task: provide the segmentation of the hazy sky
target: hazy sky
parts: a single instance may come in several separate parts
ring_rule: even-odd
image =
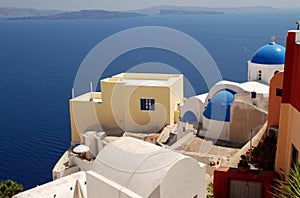
[[[193,6],[218,7],[227,7],[250,6],[255,6],[260,5],[286,8],[289,7],[300,7],[300,0],[241,0],[0,0],[0,7],[23,7],[32,8],[55,9],[77,10],[82,9],[95,9],[118,10],[127,10],[141,8],[149,7],[159,5],[170,5]]]

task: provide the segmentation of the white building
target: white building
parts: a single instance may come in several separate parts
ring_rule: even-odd
[[[90,198],[99,197],[104,197],[117,198],[121,197],[128,198],[132,197],[139,198],[145,197],[152,198],[204,198],[206,193],[205,174],[205,165],[197,162],[195,159],[184,155],[137,139],[127,137],[123,137],[110,143],[102,149],[91,166],[90,170],[80,172],[64,177],[27,191],[18,194],[13,198],[39,197],[37,198],[50,197],[62,197],[66,198],[79,197],[86,197]]]
[[[272,42],[257,50],[252,59],[248,63],[248,82],[240,83],[225,81],[221,81],[217,83],[211,88],[209,92],[198,96],[194,96],[186,100],[183,106],[181,107],[180,116],[182,122],[194,123],[199,135],[210,138],[241,143],[245,143],[253,136],[254,136],[267,119],[268,100],[270,79],[279,71],[283,70],[285,54],[285,48]],[[179,131],[184,133],[184,129],[180,129]],[[179,126],[184,126],[184,124],[180,124]]]

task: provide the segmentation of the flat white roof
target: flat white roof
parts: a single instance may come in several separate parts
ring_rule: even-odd
[[[126,87],[126,85],[133,86],[131,85],[138,86],[152,86],[165,87],[169,87],[173,85],[178,79],[183,78],[183,74],[166,74],[146,73],[122,73],[117,75],[110,77],[112,78],[107,78],[100,81],[106,82],[119,83],[124,83]]]
[[[81,171],[65,177],[61,178],[31,189],[20,193],[12,197],[15,198],[22,198],[43,197],[58,197],[56,198],[63,197],[69,198],[73,197],[74,192],[76,189],[76,183],[77,179],[85,196],[86,198],[87,196],[86,177],[86,173],[82,171]]]
[[[126,85],[130,85],[143,86],[170,86],[167,84],[169,84],[167,80],[136,80],[128,79],[124,79],[122,82],[126,83]]]
[[[91,100],[91,92],[89,92],[84,94],[83,94],[72,99],[69,101],[75,101],[90,102],[101,103],[102,101],[102,99],[96,98],[94,98],[91,102],[90,98]],[[92,92],[92,94],[95,94],[100,93],[102,92]]]
[[[248,92],[252,92],[255,91],[255,92],[264,94],[269,93],[269,85],[267,85],[263,83],[255,81],[251,81],[247,82],[241,83],[241,87],[246,91]]]

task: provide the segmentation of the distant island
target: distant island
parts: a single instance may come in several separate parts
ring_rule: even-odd
[[[149,15],[162,15],[166,14],[187,15],[193,15],[212,14],[216,14],[241,13],[265,13],[274,11],[276,9],[272,7],[264,6],[242,7],[228,7],[224,8],[222,7],[218,8],[206,7],[199,7],[183,6],[179,6],[164,5],[160,6],[156,6],[143,9],[133,10],[129,11],[132,12]]]
[[[136,17],[147,16],[144,14],[135,13],[127,12],[111,11],[99,10],[83,10],[79,11],[62,13],[50,16],[48,16],[44,19],[96,19],[115,18],[123,18]]]
[[[173,10],[165,9],[161,9],[159,15],[205,15],[220,14],[224,14],[224,12],[218,11],[213,11],[197,10]]]
[[[275,8],[263,6],[249,7],[222,8],[193,7],[181,6],[171,6],[166,5],[162,6],[159,6],[136,10],[126,11],[117,11],[95,10],[66,11],[64,10],[41,10],[29,8],[0,8],[0,19],[20,20],[33,19],[59,20],[62,19],[103,19],[120,18],[139,17],[151,15],[213,15],[217,14],[238,13],[243,13],[247,12],[256,13],[264,13],[269,12],[274,10]]]
[[[45,16],[54,15],[59,13],[66,12],[65,10],[41,10],[29,8],[18,8],[4,7],[0,7],[0,19],[6,19],[22,17],[34,17]]]
[[[101,10],[80,10],[82,11],[64,12],[52,15],[40,16],[17,17],[12,17],[8,19],[14,20],[35,19],[67,19],[100,19],[119,18],[123,18],[136,17],[147,16],[144,14],[135,13],[127,12],[109,11]]]

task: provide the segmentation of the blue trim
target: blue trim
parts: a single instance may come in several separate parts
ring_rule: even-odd
[[[203,115],[208,119],[220,121],[230,122],[230,111],[231,105],[234,99],[235,92],[229,89],[223,89],[214,94],[208,104],[205,110],[204,111]]]
[[[182,118],[182,121],[185,122],[198,122],[198,120],[195,114],[191,111],[186,111],[188,112],[185,112]]]
[[[141,98],[140,101],[140,109],[144,111],[154,111],[155,109],[155,100],[151,98]]]

